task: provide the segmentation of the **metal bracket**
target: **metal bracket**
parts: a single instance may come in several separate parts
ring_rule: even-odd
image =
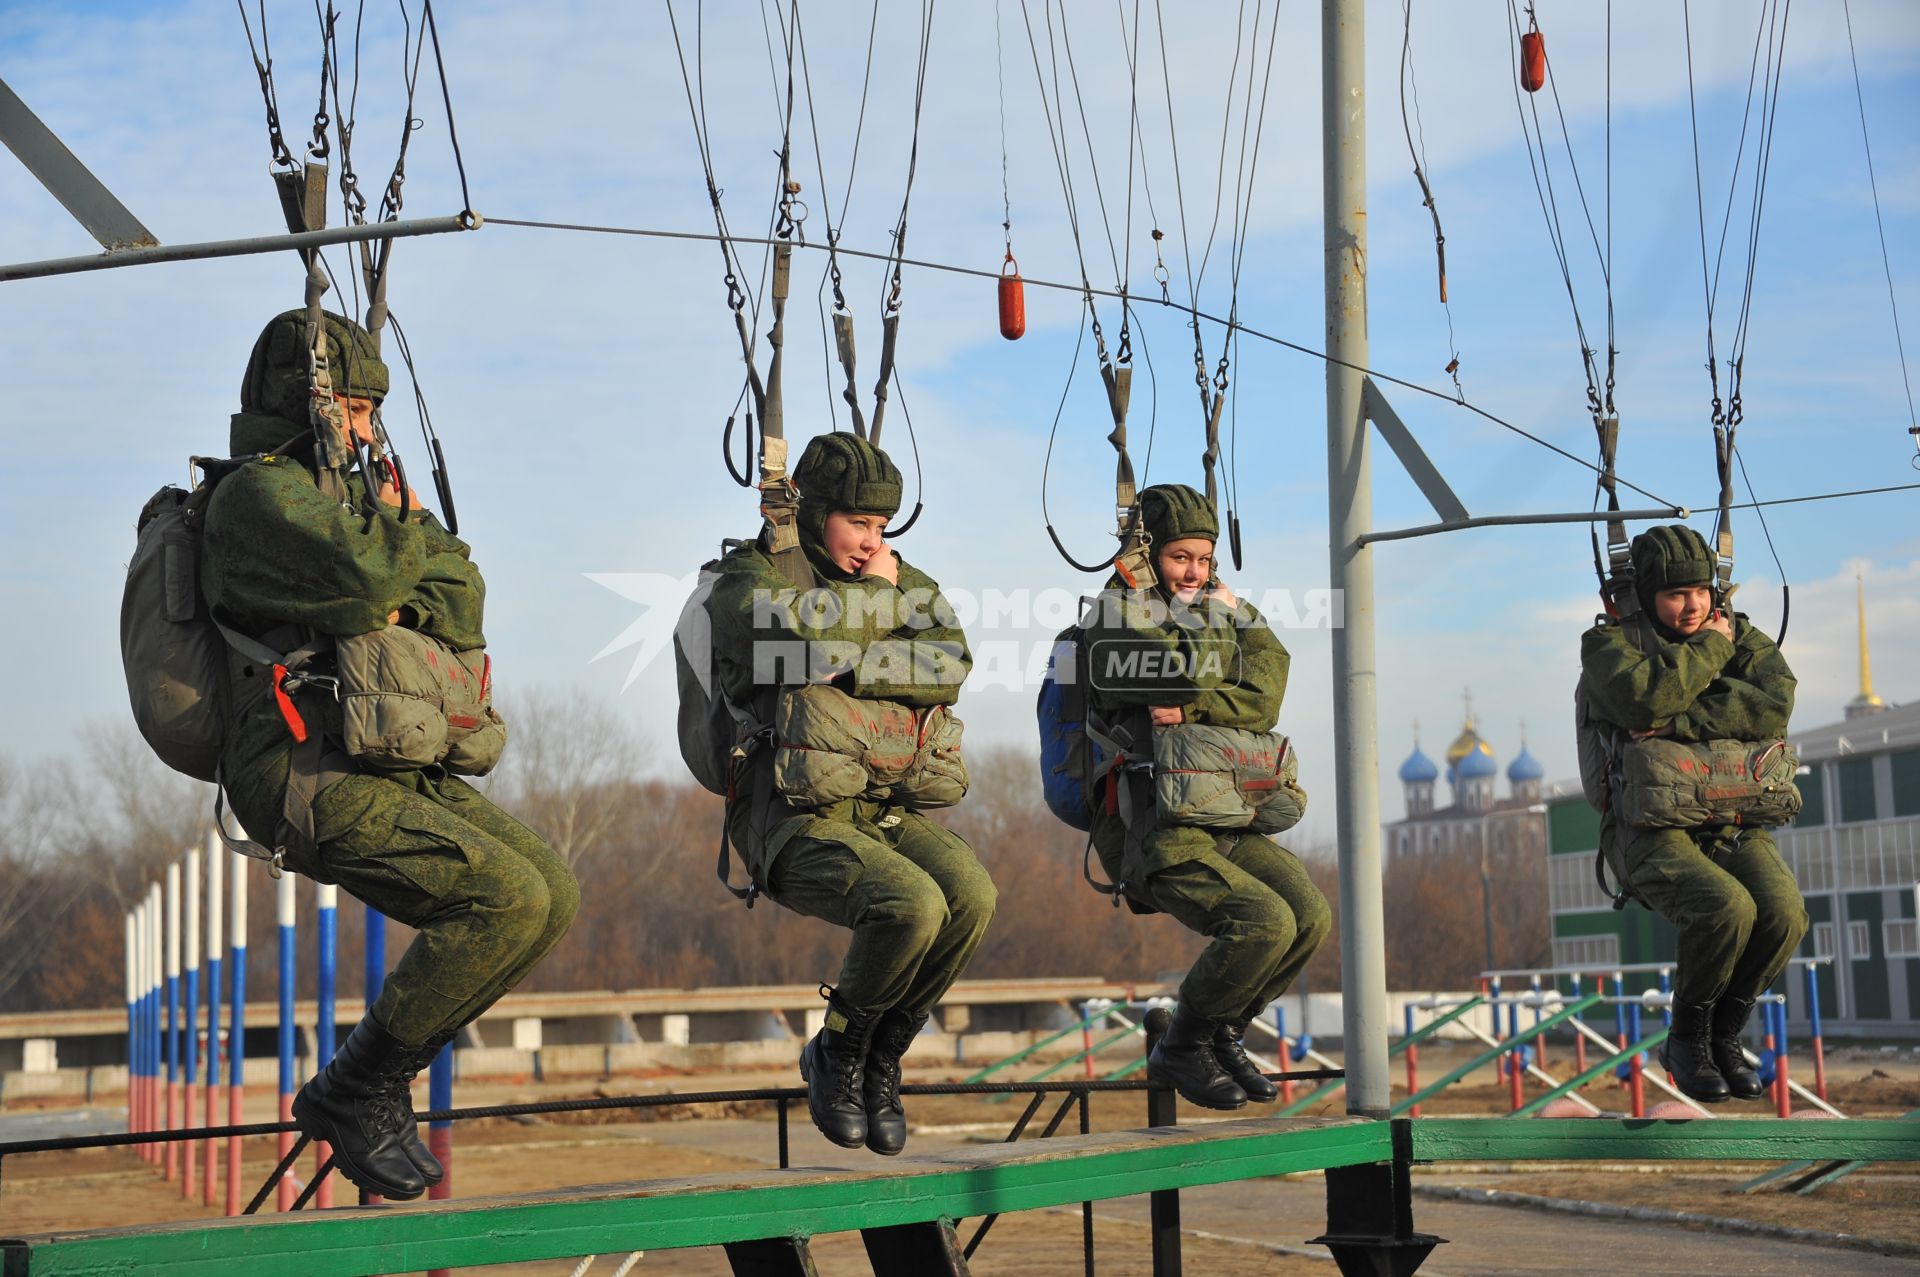
[[[1363,380],[1363,406],[1366,417],[1371,420],[1410,476],[1442,520],[1448,523],[1465,522],[1471,515],[1450,487],[1371,378]]]
[[[1328,1246],[1343,1277],[1411,1277],[1435,1246],[1446,1239],[1413,1231],[1411,1204],[1412,1127],[1409,1119],[1394,1119],[1391,1124],[1392,1161],[1327,1169],[1325,1176],[1328,1199],[1328,1231],[1308,1243]]]
[[[734,1277],[818,1277],[818,1271],[812,1258],[808,1239],[804,1237],[780,1237],[723,1243],[723,1248]]]
[[[5,82],[0,79],[0,140],[69,212],[108,252],[131,248],[158,246],[159,241],[73,154]]]
[[[862,1230],[862,1239],[875,1277],[969,1277],[969,1269],[951,1219],[940,1220]]]

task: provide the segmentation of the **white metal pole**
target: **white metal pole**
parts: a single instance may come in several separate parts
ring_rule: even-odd
[[[1387,1041],[1390,1030],[1386,992],[1380,840],[1372,550],[1358,543],[1372,522],[1369,441],[1362,371],[1368,362],[1364,35],[1363,0],[1322,0],[1322,65],[1326,364],[1331,586],[1343,617],[1332,633],[1336,790],[1342,923],[1343,1032],[1348,1113],[1384,1119],[1390,1112]]]

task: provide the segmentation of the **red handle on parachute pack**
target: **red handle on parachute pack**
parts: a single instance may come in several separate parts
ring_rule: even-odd
[[[999,330],[1004,339],[1017,340],[1027,331],[1024,304],[1024,284],[1014,257],[1010,252],[1006,256],[998,286]]]
[[[1520,75],[1522,87],[1529,92],[1537,92],[1544,86],[1546,78],[1546,59],[1543,34],[1536,29],[1523,34],[1520,39],[1521,61]]]

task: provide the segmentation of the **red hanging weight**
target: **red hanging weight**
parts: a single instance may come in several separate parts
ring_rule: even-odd
[[[1015,260],[1010,252],[1006,256],[998,286],[999,328],[1001,335],[1008,340],[1016,340],[1023,336],[1026,329],[1024,301],[1024,285]]]
[[[1529,92],[1537,92],[1544,86],[1546,78],[1546,59],[1543,34],[1536,29],[1522,35],[1520,40],[1521,54],[1521,86]]]

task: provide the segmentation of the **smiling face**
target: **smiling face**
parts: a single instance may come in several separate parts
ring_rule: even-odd
[[[1214,569],[1214,541],[1199,537],[1187,537],[1171,541],[1160,547],[1155,557],[1156,570],[1161,582],[1172,595],[1184,603],[1191,603],[1212,577]]]
[[[1687,586],[1660,590],[1654,595],[1654,609],[1656,617],[1661,624],[1684,636],[1690,636],[1701,628],[1713,614],[1712,593],[1706,586]]]
[[[881,547],[887,518],[883,515],[852,512],[835,512],[827,516],[823,526],[821,540],[828,555],[839,569],[857,575],[863,566]]]

